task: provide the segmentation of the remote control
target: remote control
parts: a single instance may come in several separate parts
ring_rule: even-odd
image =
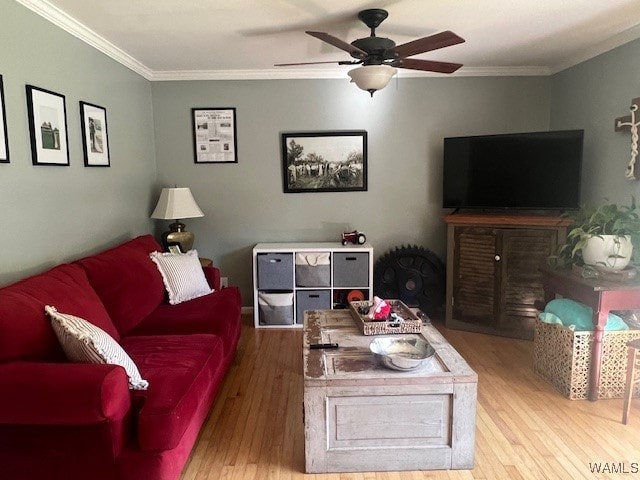
[[[339,347],[340,346],[336,343],[322,343],[318,344],[310,344],[310,349],[335,349]]]

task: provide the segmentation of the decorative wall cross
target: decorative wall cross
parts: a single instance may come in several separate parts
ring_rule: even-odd
[[[638,126],[640,125],[640,121],[636,120],[636,113],[640,107],[640,97],[632,100],[632,103],[630,109],[631,114],[623,117],[619,117],[615,119],[615,131],[622,131],[628,128],[631,134],[631,158],[627,167],[626,178],[633,179],[637,179],[635,171],[635,165],[638,154],[638,141],[639,137],[638,132]]]

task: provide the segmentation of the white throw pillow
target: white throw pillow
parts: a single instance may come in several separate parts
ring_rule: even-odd
[[[85,363],[110,364],[122,366],[125,370],[129,378],[129,388],[135,390],[146,390],[149,384],[141,376],[135,363],[116,341],[102,329],[79,317],[57,312],[54,306],[46,306],[45,311],[51,318],[54,331],[68,359],[73,361]]]
[[[206,295],[213,292],[208,283],[205,276],[196,250],[191,250],[186,253],[177,254],[165,252],[152,252],[150,255],[151,259],[155,262],[161,275],[169,297],[169,303],[173,305],[202,296]]]

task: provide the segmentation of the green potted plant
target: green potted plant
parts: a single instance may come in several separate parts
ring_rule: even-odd
[[[571,215],[573,222],[567,237],[567,243],[560,248],[558,256],[554,258],[557,265],[566,267],[572,264],[582,265],[604,271],[618,271],[626,268],[632,258],[634,242],[637,244],[640,233],[640,212],[636,205],[635,199],[633,196],[630,205],[607,204],[597,207],[584,208]]]

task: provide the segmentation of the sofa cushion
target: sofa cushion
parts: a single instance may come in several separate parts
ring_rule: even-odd
[[[224,367],[222,342],[217,336],[205,334],[187,335],[175,335],[128,337],[123,340],[123,346],[138,366],[143,377],[149,380],[149,390],[134,392],[134,403],[142,405],[138,415],[138,444],[142,450],[159,450],[172,449],[177,446],[196,413],[203,408],[207,408],[224,377],[225,371]]]
[[[150,255],[151,260],[155,263],[161,275],[168,294],[169,303],[173,305],[177,304],[211,293],[212,290],[207,282],[206,278],[199,260],[198,254],[196,250],[191,250],[184,254],[180,253],[178,254],[154,251]]]
[[[120,337],[104,306],[91,286],[84,271],[79,266],[71,264],[63,264],[48,271],[25,279],[0,289],[0,362],[16,360],[59,361],[65,358],[44,310],[45,305],[54,304],[66,312],[85,318],[90,318],[91,322],[119,341]]]
[[[229,287],[215,292],[177,305],[161,304],[130,333],[134,335],[188,334],[203,333],[210,333],[218,335],[222,341],[225,349],[225,354],[234,351],[240,334],[241,322],[241,296],[237,287]]]
[[[161,277],[155,265],[149,257],[150,253],[161,248],[151,235],[144,235],[96,255],[82,259],[76,262],[84,268],[91,284],[104,304],[119,332],[123,335],[134,327],[160,304],[164,301],[165,293]]]
[[[75,362],[86,363],[119,365],[125,369],[128,377],[129,388],[136,390],[147,390],[148,382],[142,378],[135,364],[115,340],[98,327],[79,317],[58,312],[54,306],[46,306],[45,311],[51,318],[54,331],[67,358]]]

